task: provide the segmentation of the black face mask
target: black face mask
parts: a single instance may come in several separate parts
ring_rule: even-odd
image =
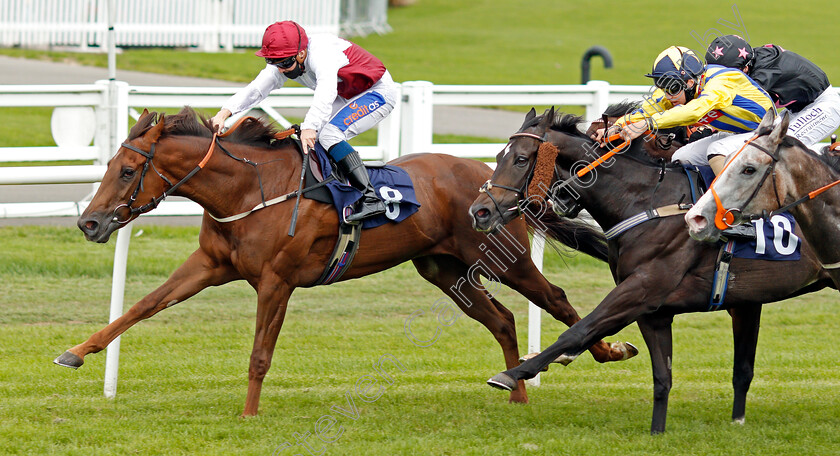
[[[298,62],[294,69],[286,72],[284,74],[287,78],[291,79],[295,79],[302,75],[304,73],[305,69],[302,63]]]

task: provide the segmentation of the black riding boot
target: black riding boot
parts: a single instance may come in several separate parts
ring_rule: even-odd
[[[368,174],[357,151],[353,151],[336,163],[337,164],[352,186],[363,193],[362,199],[357,203],[353,214],[352,214],[345,219],[349,222],[356,222],[368,217],[384,213],[386,209],[384,202],[377,196],[374,188],[370,181]]]
[[[747,224],[736,225],[722,230],[721,235],[728,238],[732,238],[745,239],[749,240],[756,239],[756,233],[755,226],[751,223],[745,223]]]

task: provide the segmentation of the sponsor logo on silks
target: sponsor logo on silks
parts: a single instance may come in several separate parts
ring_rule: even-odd
[[[697,124],[706,125],[712,122],[717,118],[721,116],[720,112],[716,110],[711,110],[713,111],[710,111],[704,116],[696,122]]]
[[[816,118],[823,112],[822,109],[818,108],[814,108],[808,113],[799,117],[790,125],[789,130],[794,133],[795,131]]]
[[[375,91],[371,91],[352,101],[337,113],[330,122],[333,125],[337,126],[341,131],[345,131],[349,126],[361,119],[385,104],[384,97]]]

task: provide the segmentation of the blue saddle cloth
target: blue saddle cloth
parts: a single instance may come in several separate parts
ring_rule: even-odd
[[[787,212],[773,216],[770,220],[759,219],[752,222],[756,228],[757,239],[748,241],[739,239],[734,244],[733,257],[738,258],[783,261],[799,260],[801,256],[801,241],[794,233],[795,221],[792,215]],[[700,188],[705,192],[715,176],[710,166],[684,165],[682,166],[687,170],[696,171],[701,176]],[[695,204],[700,195],[694,195],[692,184],[692,200]],[[692,175],[687,173],[691,181]]]
[[[733,252],[733,257],[738,258],[780,261],[792,261],[801,259],[801,241],[794,233],[795,221],[791,213],[786,212],[772,216],[770,220],[760,219],[752,221],[756,228],[757,239],[753,240],[737,240]]]
[[[411,179],[406,171],[396,166],[387,165],[381,168],[368,168],[370,179],[377,192],[378,196],[386,203],[386,210],[384,214],[362,220],[362,229],[374,228],[389,222],[398,223],[404,220],[419,210],[420,204],[417,200]],[[351,207],[362,197],[362,193],[353,187],[336,180],[326,183],[337,211],[342,214],[346,208]],[[326,151],[320,144],[316,143],[315,152],[324,176],[332,175],[333,169]]]

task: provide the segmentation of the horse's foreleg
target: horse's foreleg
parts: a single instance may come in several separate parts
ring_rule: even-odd
[[[534,266],[535,276],[511,286],[537,305],[545,310],[555,318],[570,327],[581,319],[577,312],[569,302],[564,290],[550,283],[540,273]],[[622,361],[630,358],[638,354],[638,349],[628,342],[614,342],[610,344],[600,339],[592,345],[589,350],[595,360],[601,363],[613,361]],[[567,365],[576,358],[563,353],[555,362]]]
[[[513,314],[496,300],[488,296],[486,291],[477,289],[468,284],[461,286],[468,276],[468,266],[454,257],[446,256],[428,256],[414,259],[413,262],[419,273],[427,280],[437,286],[453,300],[464,313],[483,324],[494,336],[502,348],[506,366],[509,369],[519,365],[519,354]],[[528,403],[528,399],[524,381],[519,381],[516,390],[510,393],[510,402]]]
[[[754,373],[755,356],[759,331],[761,311],[761,305],[740,306],[729,310],[732,319],[734,346],[733,380],[734,396],[732,415],[732,421],[743,425],[745,419],[745,412],[746,398]]]
[[[262,277],[256,287],[258,294],[258,304],[254,342],[249,367],[249,380],[246,400],[242,416],[252,416],[257,414],[263,380],[270,367],[277,339],[284,320],[287,304],[293,288],[272,273],[267,277]]]
[[[516,388],[516,381],[533,378],[559,356],[563,354],[578,355],[606,335],[614,334],[636,320],[639,316],[655,311],[660,303],[664,301],[664,296],[657,296],[652,293],[653,289],[641,278],[648,275],[644,270],[640,275],[628,278],[611,291],[593,311],[558,337],[557,341],[545,349],[538,355],[526,361],[516,368],[500,373],[488,380],[489,385],[502,389],[511,390]],[[640,296],[645,296],[644,300],[640,303]]]
[[[637,322],[650,353],[654,386],[654,402],[651,429],[651,434],[656,434],[664,432],[665,428],[669,395],[672,384],[671,362],[672,358],[672,325],[673,315],[658,316],[654,314],[641,316]]]
[[[73,347],[57,358],[54,362],[63,366],[77,368],[82,365],[87,354],[98,352],[106,348],[108,344],[136,323],[151,316],[164,309],[189,298],[200,291],[209,286],[219,285],[235,279],[235,272],[226,266],[219,266],[200,249],[192,254],[170,277],[164,284],[132,306],[126,313],[89,337],[86,341]]]

